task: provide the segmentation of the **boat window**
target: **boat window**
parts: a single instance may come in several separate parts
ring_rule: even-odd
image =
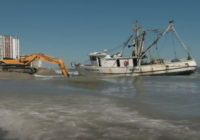
[[[101,67],[101,60],[98,56],[98,59],[99,67]]]
[[[117,67],[120,67],[120,63],[119,59],[115,60],[117,61]]]
[[[90,56],[90,60],[92,61],[96,61],[97,60],[96,56]]]
[[[133,58],[133,65],[136,66],[138,65],[138,61],[137,58]]]

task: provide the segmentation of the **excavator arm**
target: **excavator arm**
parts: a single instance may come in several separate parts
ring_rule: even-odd
[[[10,71],[23,72],[32,74],[36,72],[36,69],[31,67],[31,62],[33,62],[35,60],[39,60],[53,64],[57,64],[59,67],[62,73],[65,77],[68,76],[69,76],[68,69],[66,68],[63,60],[49,56],[40,53],[38,54],[33,54],[25,56],[22,56],[18,59],[6,59],[0,60],[0,70],[5,71]]]
[[[49,63],[53,64],[57,64],[59,67],[62,73],[65,77],[68,76],[69,76],[68,69],[66,68],[63,60],[59,59],[49,56],[39,53],[40,54],[33,54],[26,56],[20,58],[19,61],[19,62],[24,64],[25,65],[31,65],[29,64],[35,60],[39,60]]]

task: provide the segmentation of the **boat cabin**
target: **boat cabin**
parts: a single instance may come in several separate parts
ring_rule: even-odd
[[[106,52],[92,52],[94,53],[90,53],[89,56],[91,63],[91,65],[95,66],[104,67],[123,67],[134,66],[133,62],[133,58],[129,57],[123,57],[119,54],[111,55]]]
[[[110,55],[105,52],[92,52],[94,53],[90,53],[89,56],[91,63],[91,65],[98,66],[100,66],[101,68],[102,62],[101,64],[101,59],[106,57],[106,56],[110,57],[108,56]]]

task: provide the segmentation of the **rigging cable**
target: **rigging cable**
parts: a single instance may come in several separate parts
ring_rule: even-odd
[[[176,31],[174,27],[172,27],[173,31],[175,35],[175,36],[179,42],[183,47],[188,54],[188,56],[192,56],[190,54],[190,50],[183,42],[179,35]]]
[[[175,42],[174,38],[173,37],[173,33],[171,33],[172,46],[174,54],[175,59],[178,59],[176,51]]]
[[[158,50],[158,46],[157,48],[158,44],[157,42],[155,45],[156,46],[155,49],[157,57],[160,59],[160,58]]]

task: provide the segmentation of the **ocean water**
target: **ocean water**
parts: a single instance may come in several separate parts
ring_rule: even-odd
[[[0,80],[0,140],[200,140],[200,74],[196,73],[188,76],[167,76],[127,77],[114,77],[88,78],[75,76],[67,79],[59,77],[58,78],[45,76],[23,79],[18,79],[6,78]]]

